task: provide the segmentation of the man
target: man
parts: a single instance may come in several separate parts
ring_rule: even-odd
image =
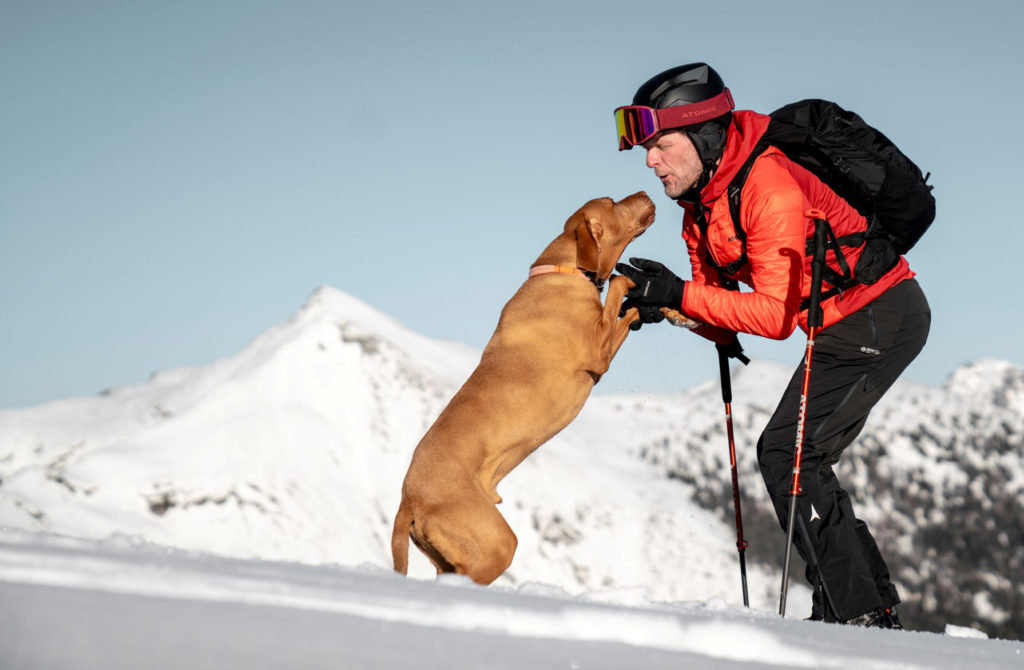
[[[741,332],[784,340],[799,326],[807,330],[806,300],[810,294],[811,260],[804,249],[815,228],[813,210],[823,213],[838,237],[865,231],[868,221],[816,177],[771,145],[756,157],[741,190],[738,228],[733,223],[727,188],[767,128],[770,117],[750,111],[735,111],[732,97],[719,75],[704,62],[669,69],[640,86],[631,105],[616,110],[620,151],[640,144],[647,152],[647,164],[662,182],[665,193],[684,209],[683,235],[692,268],[692,279],[685,282],[660,263],[638,258],[617,268],[636,283],[624,305],[639,307],[643,324],[662,320],[661,307],[671,307],[703,325],[694,329],[734,357],[742,352],[736,334]],[[821,306],[825,321],[814,346],[808,399],[794,544],[808,566],[807,577],[815,591],[811,619],[887,628],[902,628],[894,610],[900,600],[886,565],[865,523],[855,518],[850,499],[831,469],[865,424],[868,413],[924,345],[930,325],[929,306],[905,258],[901,258],[876,281],[832,293],[827,282]],[[802,361],[757,444],[758,463],[782,528],[787,528],[799,403],[805,367]],[[855,267],[863,247],[842,249],[849,267]],[[826,261],[834,269],[842,267],[831,252]],[[738,291],[738,283],[746,284],[751,290]]]

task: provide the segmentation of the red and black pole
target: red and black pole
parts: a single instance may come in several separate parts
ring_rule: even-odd
[[[742,586],[743,602],[745,606],[749,608],[749,603],[746,568],[745,563],[745,550],[748,545],[743,536],[740,494],[731,406],[732,396],[729,363],[730,355],[719,346],[718,350],[723,403],[724,402],[733,491],[735,516],[737,531],[737,546],[739,557]],[[743,356],[740,360],[747,362]]]
[[[821,299],[822,279],[825,262],[825,241],[828,225],[823,213],[813,209],[809,214],[815,216],[814,247],[812,262],[812,274],[808,313],[808,335],[804,365],[804,371],[796,433],[794,462],[790,492],[790,504],[779,612],[781,616],[785,616],[792,544],[793,542],[797,497],[801,492],[799,480],[803,447],[812,358],[815,337],[823,322],[820,306]]]

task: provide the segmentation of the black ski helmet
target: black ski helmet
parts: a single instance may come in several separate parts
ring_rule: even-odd
[[[727,89],[720,75],[706,63],[699,62],[671,68],[653,77],[638,88],[633,99],[633,105],[640,105],[660,109],[703,102],[725,93],[728,97]],[[707,184],[724,150],[728,128],[731,122],[732,115],[731,111],[711,119],[703,119],[694,124],[677,128],[686,133],[694,144],[705,170],[695,188],[698,192]]]

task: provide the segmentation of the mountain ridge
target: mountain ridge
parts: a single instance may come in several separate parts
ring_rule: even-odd
[[[164,371],[144,383],[22,410],[0,410],[0,526],[96,538],[125,533],[170,546],[242,557],[387,566],[391,523],[404,470],[415,444],[476,364],[480,352],[462,344],[430,340],[337,288],[319,287],[292,318],[267,330],[240,352],[203,367]],[[501,584],[544,581],[566,589],[638,589],[653,599],[737,598],[736,553],[722,407],[716,381],[708,380],[677,394],[593,395],[575,422],[540,449],[502,482],[503,512],[521,540],[516,558]],[[1000,634],[1020,629],[1024,557],[1013,548],[1021,529],[1024,472],[1019,463],[1024,422],[1024,368],[988,358],[956,369],[942,388],[899,382],[879,405],[860,439],[841,464],[840,475],[886,548],[893,547],[895,573],[911,605],[931,613],[920,621],[933,628],[950,617],[941,600],[954,598],[964,625],[983,625]],[[734,412],[754,606],[773,608],[782,542],[754,461],[753,444],[792,372],[778,364],[756,361],[733,372]],[[989,556],[975,571],[959,568],[935,547],[959,539],[950,514],[976,515],[975,541],[1002,548],[1005,562]],[[413,549],[413,576],[430,577],[430,567]],[[962,577],[984,598],[953,595]],[[790,602],[798,608],[806,592],[797,584]],[[988,487],[998,487],[1003,510],[996,510]],[[1006,527],[991,529],[984,513]]]

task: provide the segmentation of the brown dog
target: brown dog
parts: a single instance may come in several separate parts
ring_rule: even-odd
[[[409,536],[440,572],[466,574],[477,583],[489,584],[509,568],[518,540],[495,506],[500,500],[496,485],[532,452],[569,424],[578,414],[596,382],[604,374],[638,316],[635,307],[619,318],[620,305],[632,281],[620,275],[611,280],[605,304],[601,303],[599,284],[608,278],[625,247],[654,221],[654,204],[643,191],[616,202],[607,197],[588,202],[567,220],[563,233],[550,244],[531,267],[530,277],[503,308],[496,330],[484,350],[479,365],[417,445],[402,490],[402,497],[394,525],[392,551],[395,571],[407,573]]]

